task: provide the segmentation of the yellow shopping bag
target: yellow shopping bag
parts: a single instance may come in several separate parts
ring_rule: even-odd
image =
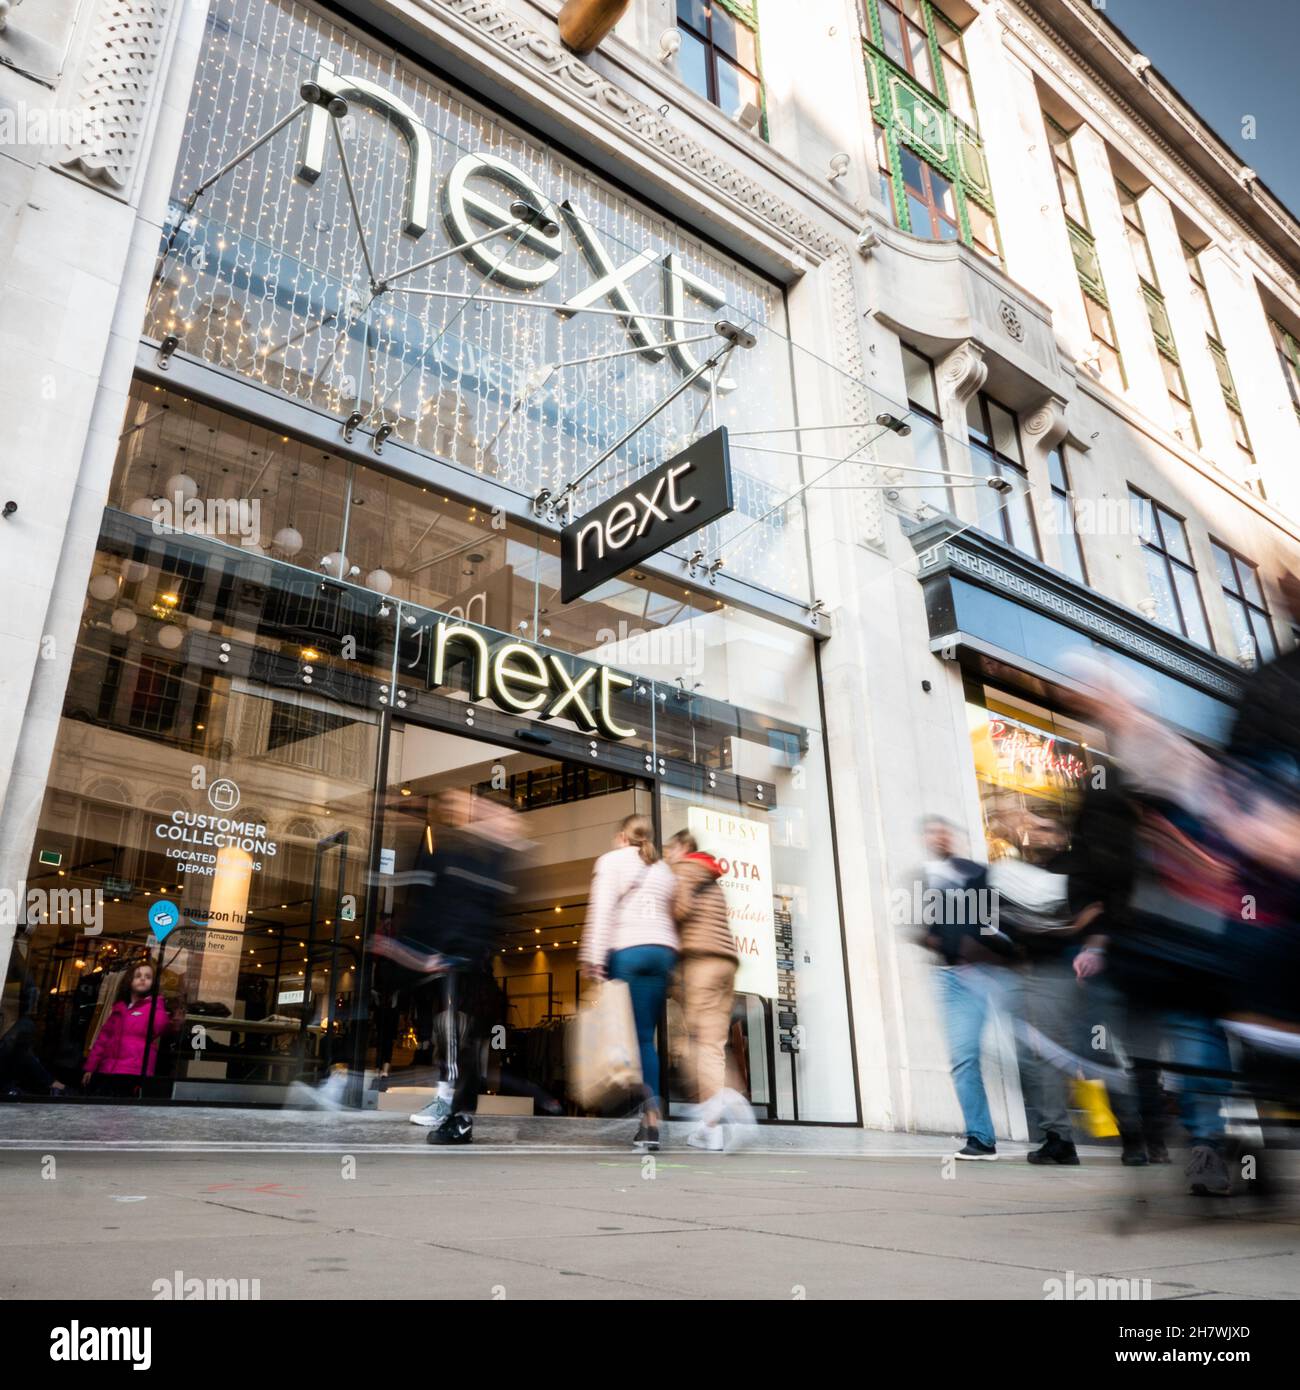
[[[1110,1107],[1104,1082],[1097,1080],[1076,1079],[1073,1086],[1075,1107],[1082,1112],[1088,1133],[1095,1138],[1113,1138],[1119,1135],[1118,1126]]]

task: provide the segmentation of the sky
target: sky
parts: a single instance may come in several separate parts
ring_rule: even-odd
[[[1102,0],[1105,14],[1215,132],[1296,215],[1300,217],[1300,162],[1296,142],[1300,118],[1300,86],[1296,81],[1296,57],[1300,50],[1300,0]],[[1254,139],[1243,138],[1243,119],[1254,116]]]

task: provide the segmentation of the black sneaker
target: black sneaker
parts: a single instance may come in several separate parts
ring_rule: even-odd
[[[633,1142],[635,1148],[645,1151],[658,1151],[660,1146],[658,1126],[648,1125],[643,1121],[639,1127]]]
[[[1033,1165],[1044,1165],[1053,1163],[1064,1166],[1076,1166],[1080,1163],[1075,1144],[1071,1141],[1063,1140],[1053,1131],[1047,1131],[1046,1140],[1039,1149],[1026,1155],[1026,1161]]]
[[[1145,1146],[1149,1162],[1154,1165],[1168,1165],[1171,1161],[1169,1150],[1163,1139],[1148,1139]]]
[[[995,1145],[987,1145],[973,1137],[968,1137],[966,1145],[954,1154],[954,1158],[962,1160],[996,1160],[998,1156]]]
[[[1228,1196],[1231,1191],[1231,1175],[1222,1155],[1209,1144],[1199,1144],[1193,1147],[1190,1158],[1185,1170],[1192,1194],[1200,1196]]]
[[[1121,1161],[1124,1166],[1147,1166],[1150,1160],[1145,1143],[1140,1137],[1132,1137],[1122,1136],[1122,1150]]]
[[[426,1137],[426,1143],[446,1145],[457,1144],[468,1144],[472,1142],[472,1120],[466,1115],[453,1115],[444,1124],[430,1129]]]

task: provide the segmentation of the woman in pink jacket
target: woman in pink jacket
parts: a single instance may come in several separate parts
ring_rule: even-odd
[[[179,1028],[180,1013],[172,1014],[162,996],[154,996],[154,965],[143,959],[125,972],[112,1008],[90,1050],[82,1085],[88,1088],[97,1076],[108,1078],[153,1076],[156,1066],[159,1043],[162,1036]]]
[[[641,1125],[634,1141],[636,1147],[652,1151],[659,1148],[660,1100],[660,1069],[654,1035],[664,1008],[669,979],[678,957],[679,941],[673,910],[677,882],[671,869],[662,861],[653,840],[653,828],[648,817],[633,814],[622,821],[613,849],[596,860],[587,919],[581,938],[580,961],[588,978],[623,980],[629,985],[645,1092]]]

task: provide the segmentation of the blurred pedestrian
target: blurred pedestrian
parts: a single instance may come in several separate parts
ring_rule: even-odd
[[[986,876],[994,897],[998,927],[1022,948],[1023,960],[1018,969],[1015,994],[1017,1051],[1031,1141],[1040,1145],[1026,1156],[1031,1165],[1077,1166],[1079,1162],[1069,1110],[1069,1089],[1074,1073],[1065,1060],[1076,1040],[1079,987],[1070,965],[1080,926],[1070,908],[1068,876],[1057,868],[1068,839],[1057,818],[1025,811],[1016,817],[1015,838],[1019,854],[1000,858],[990,865]]]
[[[942,817],[929,816],[921,823],[925,860],[914,873],[908,900],[915,905],[909,914],[922,942],[940,958],[936,988],[948,1044],[951,1072],[966,1131],[966,1143],[954,1156],[963,1160],[996,1160],[996,1141],[981,1069],[981,1039],[992,1008],[1004,999],[1010,980],[1007,968],[1021,953],[992,920],[986,866],[955,854],[955,828]]]
[[[691,1146],[718,1151],[725,1147],[724,1119],[735,1117],[745,1101],[726,1087],[726,1043],[730,1025],[739,958],[731,932],[726,899],[719,883],[724,867],[711,855],[702,851],[690,831],[678,831],[667,844],[665,856],[677,879],[674,913],[680,935],[683,1005],[693,1079],[694,1099],[700,1107],[697,1127],[686,1139]]]
[[[651,821],[643,815],[632,815],[623,820],[614,842],[614,848],[597,859],[592,879],[588,917],[582,934],[579,958],[587,978],[625,980],[630,992],[641,1065],[643,1088],[641,1121],[633,1144],[646,1151],[659,1149],[661,1115],[659,1058],[655,1038],[667,995],[669,980],[679,955],[679,936],[673,915],[678,883],[671,869],[662,861],[654,843]]]
[[[515,813],[502,804],[458,790],[443,798],[442,813],[448,822],[437,842],[434,872],[438,922],[437,945],[447,969],[441,974],[442,1008],[435,1022],[443,1048],[445,1082],[451,1092],[448,1116],[428,1130],[427,1141],[432,1144],[470,1144],[482,1070],[482,1048],[491,1028],[497,997],[490,966],[502,930],[506,909],[516,890],[517,858],[525,843]]]

